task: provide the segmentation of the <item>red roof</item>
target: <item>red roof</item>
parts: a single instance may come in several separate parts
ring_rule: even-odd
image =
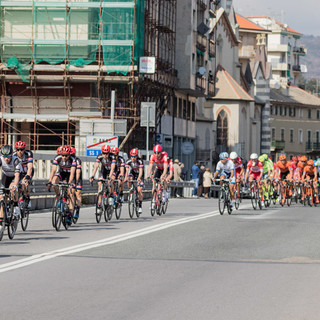
[[[249,20],[238,14],[236,14],[236,20],[240,28],[241,29],[256,30],[261,31],[266,30],[264,29],[258,25]]]

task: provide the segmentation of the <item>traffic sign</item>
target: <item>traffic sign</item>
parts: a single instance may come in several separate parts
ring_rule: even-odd
[[[95,157],[100,153],[101,153],[101,147],[106,144],[108,145],[112,148],[114,147],[118,147],[119,143],[119,137],[117,136],[110,137],[106,136],[88,135],[86,137],[86,156],[90,156]]]

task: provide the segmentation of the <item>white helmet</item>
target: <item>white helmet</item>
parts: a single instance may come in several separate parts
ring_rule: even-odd
[[[237,153],[235,152],[231,152],[230,155],[230,159],[233,160],[237,159],[238,157]]]
[[[257,160],[258,159],[258,155],[256,153],[252,153],[250,156],[251,161],[252,160],[256,160],[255,159]]]

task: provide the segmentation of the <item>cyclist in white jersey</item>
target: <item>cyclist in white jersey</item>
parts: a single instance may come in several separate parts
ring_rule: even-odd
[[[228,159],[229,156],[227,152],[221,152],[219,156],[220,160],[217,164],[215,174],[214,172],[213,182],[219,176],[220,179],[229,179],[230,181],[229,187],[231,196],[231,201],[230,205],[233,206],[234,194],[234,189],[236,180],[235,179],[235,167],[233,161]],[[222,185],[222,181],[220,181],[220,185]]]
[[[15,156],[13,156],[13,149],[10,145],[6,145],[1,148],[0,164],[2,171],[1,183],[3,188],[11,188],[11,196],[15,206],[14,211],[15,216],[19,216],[20,212],[18,205],[18,185],[20,177],[20,173],[24,172],[23,171],[19,159]],[[2,225],[3,219],[3,206],[0,206],[0,225]],[[0,195],[0,202],[3,198],[3,195]]]

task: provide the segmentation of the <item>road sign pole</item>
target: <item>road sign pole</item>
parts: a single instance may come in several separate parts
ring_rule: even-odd
[[[146,153],[147,157],[146,160],[149,161],[149,114],[150,108],[151,107],[147,106],[147,125],[146,130],[147,128],[146,144]]]

